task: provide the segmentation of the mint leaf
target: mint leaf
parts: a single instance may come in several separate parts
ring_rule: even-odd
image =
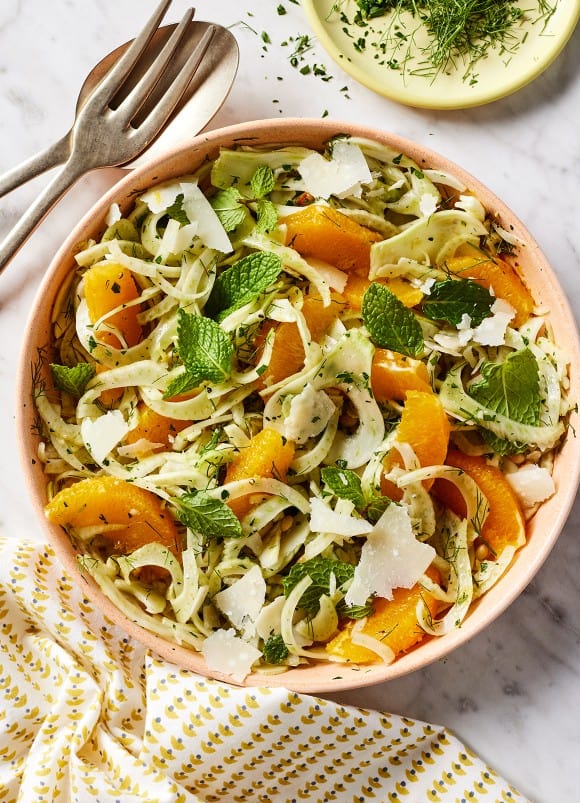
[[[321,596],[330,594],[330,582],[333,574],[336,579],[336,587],[341,588],[354,576],[354,565],[342,561],[318,557],[293,565],[288,574],[282,578],[284,593],[287,598],[293,589],[304,577],[308,576],[312,578],[313,582],[300,599],[298,606],[313,615],[317,612],[320,606],[319,600]]]
[[[185,225],[189,224],[191,222],[188,217],[183,208],[184,195],[181,192],[176,198],[173,204],[167,208],[166,213],[170,218],[177,220],[180,224]]]
[[[255,252],[243,258],[219,275],[215,282],[205,307],[205,313],[211,317],[222,321],[228,314],[254,300],[272,284],[278,277],[282,269],[282,262],[278,255],[268,252]]]
[[[321,470],[321,476],[322,480],[329,490],[339,498],[349,500],[354,504],[355,508],[360,509],[365,507],[365,499],[363,494],[361,481],[359,476],[353,471],[348,469],[331,467],[326,467]]]
[[[250,186],[253,198],[258,199],[263,198],[273,190],[275,185],[275,179],[272,169],[266,165],[262,165],[256,169],[250,180]]]
[[[75,397],[80,398],[83,394],[87,383],[95,376],[96,370],[95,365],[88,363],[78,363],[77,365],[70,367],[64,365],[54,364],[50,364],[53,379],[56,387],[70,394]]]
[[[233,346],[229,335],[217,323],[206,317],[186,313],[183,309],[179,309],[178,314],[177,337],[177,351],[186,369],[190,382],[190,388],[196,386],[205,380],[215,383],[224,382],[228,377],[232,370]]]
[[[183,373],[173,379],[169,384],[164,394],[164,399],[170,399],[181,394],[185,394],[194,389],[200,384],[198,377],[195,375],[191,375],[186,369]]]
[[[246,208],[240,203],[241,195],[239,191],[234,187],[230,187],[219,191],[211,198],[211,205],[218,217],[224,228],[227,232],[231,232],[239,225],[244,222],[247,214]]]
[[[355,620],[364,618],[370,615],[373,611],[373,607],[372,603],[363,605],[351,606],[347,606],[343,600],[335,607],[339,616],[349,618]]]
[[[482,378],[470,386],[469,394],[482,405],[519,423],[536,426],[540,424],[541,406],[541,399],[538,363],[530,349],[526,348],[512,353],[501,363],[487,362],[482,365],[481,370]],[[483,435],[490,445],[500,454],[508,454],[522,451],[528,444],[510,443],[484,430]]]
[[[491,307],[495,299],[485,287],[469,279],[448,279],[434,284],[428,297],[422,304],[422,312],[428,319],[445,321],[456,326],[460,324],[464,315],[469,315],[472,326],[477,326],[491,314]]]
[[[223,502],[210,496],[205,491],[183,493],[176,502],[178,520],[194,532],[208,538],[242,537],[241,523],[231,509]]]
[[[377,346],[395,351],[408,356],[417,357],[423,353],[424,347],[424,341],[422,329],[415,315],[386,287],[373,281],[364,295],[362,305],[362,318],[372,340]]]
[[[392,500],[386,496],[375,496],[371,498],[366,510],[366,517],[371,524],[376,524],[391,502]]]
[[[256,229],[259,233],[271,231],[276,225],[278,221],[278,214],[276,206],[270,201],[266,199],[262,199],[256,202],[256,214],[257,216]]]

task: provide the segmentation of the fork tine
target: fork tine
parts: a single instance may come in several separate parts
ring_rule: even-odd
[[[156,86],[175,53],[183,37],[186,30],[193,18],[194,13],[193,9],[189,8],[149,67],[126,96],[118,99],[116,95],[112,97],[109,106],[113,109],[122,109],[128,117],[133,116],[145,102]],[[119,89],[120,94],[123,89],[122,85]]]
[[[154,111],[157,119],[168,119],[186,90],[208,49],[217,29],[214,25],[210,25],[187,59],[185,63],[173,81],[165,90],[161,98],[154,98],[151,108],[147,109],[147,101],[149,97],[145,98],[139,109],[139,119],[136,127],[146,120],[149,114]]]
[[[115,65],[102,80],[92,94],[88,102],[106,106],[111,99],[118,91],[146,49],[153,35],[159,26],[173,0],[162,0],[144,27]]]

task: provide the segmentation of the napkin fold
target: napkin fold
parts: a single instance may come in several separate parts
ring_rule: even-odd
[[[203,678],[169,664],[132,639],[95,609],[78,586],[66,575],[48,545],[0,537],[0,711],[0,802],[39,803],[54,801],[141,803],[182,803],[310,801],[522,801],[526,800],[445,728],[389,714],[338,705],[327,700],[278,688],[240,688]]]

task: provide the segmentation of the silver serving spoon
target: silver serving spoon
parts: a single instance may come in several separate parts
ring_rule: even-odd
[[[236,75],[239,59],[238,45],[230,31],[220,26],[213,25],[214,31],[211,48],[207,52],[195,75],[168,122],[145,152],[123,167],[134,167],[139,163],[185,141],[201,131],[220,109],[230,90]],[[0,197],[48,170],[67,161],[71,153],[72,129],[55,143],[0,176]],[[80,90],[76,107],[77,116],[93,92],[130,46],[130,40],[109,53],[91,70]],[[150,40],[132,77],[133,84],[144,73],[178,25],[172,24],[157,29]],[[209,28],[210,24],[206,22],[191,21],[182,39],[182,46],[176,60],[183,63],[188,53],[193,51]]]

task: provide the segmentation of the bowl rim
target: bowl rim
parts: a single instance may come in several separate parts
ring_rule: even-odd
[[[571,308],[554,272],[536,241],[516,215],[481,181],[448,158],[414,141],[385,130],[329,118],[273,118],[228,125],[199,135],[135,169],[116,182],[76,223],[53,257],[37,291],[29,316],[17,368],[16,426],[21,463],[31,502],[48,541],[66,571],[79,583],[89,599],[112,621],[137,640],[165,659],[197,674],[235,685],[230,675],[208,670],[202,656],[191,649],[168,642],[129,620],[79,567],[72,545],[61,528],[48,522],[44,514],[45,499],[42,469],[34,455],[32,426],[34,411],[30,393],[30,369],[38,344],[39,319],[46,321],[49,314],[46,299],[51,298],[55,282],[60,286],[74,263],[73,254],[82,232],[104,230],[104,219],[111,204],[121,198],[129,207],[131,198],[152,184],[185,174],[182,169],[172,174],[171,165],[192,158],[192,170],[201,163],[197,157],[216,151],[220,145],[247,144],[322,143],[339,134],[365,138],[384,143],[408,155],[420,165],[445,168],[462,181],[501,220],[509,221],[510,230],[525,243],[526,280],[542,286],[542,294],[551,297],[550,319],[560,329],[566,329],[566,342],[559,344],[567,348],[570,365],[580,367],[580,341]],[[473,606],[461,628],[424,642],[390,664],[352,665],[328,662],[301,667],[272,675],[254,672],[247,676],[241,686],[281,686],[297,692],[326,693],[362,688],[407,675],[445,657],[478,634],[504,612],[529,583],[547,558],[563,528],[576,497],[580,474],[580,439],[574,438],[574,428],[579,429],[578,410],[572,412],[568,434],[555,460],[555,480],[562,486],[553,498],[540,507],[530,526],[530,540],[535,537],[535,549],[520,549],[506,574],[481,599],[486,601],[480,613],[480,600]],[[571,370],[570,377],[572,398],[580,399],[580,370]],[[538,522],[546,526],[547,534],[537,534]],[[550,515],[540,514],[551,502]]]

